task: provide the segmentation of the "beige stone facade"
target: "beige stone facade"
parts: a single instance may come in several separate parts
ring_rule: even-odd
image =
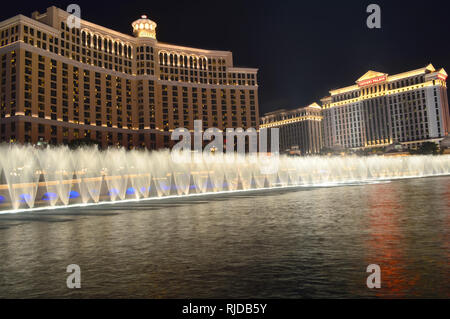
[[[354,85],[329,91],[331,95],[321,100],[322,104],[324,146],[328,148],[335,148],[360,149],[385,146],[398,142],[407,148],[414,149],[424,142],[428,141],[437,143],[443,138],[449,134],[450,122],[446,80],[448,75],[443,68],[435,69],[431,63],[425,67],[394,75],[373,71],[369,71],[359,78]]]
[[[52,144],[66,144],[73,140],[88,138],[97,141],[103,146],[122,145],[128,148],[141,147],[153,149],[171,146],[170,133],[174,128],[183,127],[193,131],[194,120],[202,120],[203,128],[216,127],[222,130],[228,127],[259,128],[257,69],[233,67],[232,52],[197,49],[162,43],[156,39],[156,24],[144,16],[133,23],[134,35],[123,34],[83,20],[79,28],[69,28],[67,12],[51,6],[45,13],[34,12],[31,19],[20,14],[0,23],[0,140],[4,142],[35,143],[42,141]]]
[[[319,153],[322,147],[322,119],[321,108],[316,102],[308,106],[290,110],[281,109],[273,112],[267,113],[261,118],[260,124],[260,128],[279,128],[279,148],[281,153],[287,153],[304,155],[315,154]]]
[[[266,114],[261,119],[260,128],[280,127],[280,150],[289,150],[293,148],[299,148],[302,154],[318,153],[317,147],[339,150],[347,149],[356,150],[384,147],[396,143],[400,144],[407,149],[416,149],[425,142],[433,142],[437,144],[444,138],[449,136],[450,124],[450,113],[447,94],[447,74],[443,68],[435,69],[431,63],[425,67],[393,75],[369,70],[352,85],[342,88],[329,91],[330,95],[321,100],[321,110],[316,108],[314,117],[305,113],[309,108],[303,108],[286,111],[282,110]],[[306,127],[316,127],[311,123],[320,123],[321,129],[306,129]],[[299,114],[303,112],[305,116]]]

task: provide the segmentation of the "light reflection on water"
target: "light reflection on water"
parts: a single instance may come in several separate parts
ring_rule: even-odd
[[[0,215],[0,297],[46,297],[83,298],[92,297],[115,298],[119,297],[154,298],[238,298],[259,297],[263,298],[358,297],[450,297],[450,290],[448,286],[450,229],[450,177],[440,177],[397,181],[367,185],[268,191],[152,202],[130,203],[46,212]],[[82,272],[82,289],[72,291],[66,287],[66,266],[73,263],[79,264]],[[371,290],[366,287],[366,267],[370,264],[380,264],[382,271],[382,289]]]

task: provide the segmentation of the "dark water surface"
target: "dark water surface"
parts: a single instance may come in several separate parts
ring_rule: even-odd
[[[22,214],[0,214],[0,297],[29,298],[40,297],[86,298],[90,297],[113,298],[228,298],[405,297],[450,297],[450,177],[435,177],[364,185],[267,191],[198,197],[180,200],[162,200]],[[382,289],[369,290],[366,285],[366,267],[370,264],[380,264]],[[66,266],[77,263],[81,268],[81,289],[68,289],[66,285]]]

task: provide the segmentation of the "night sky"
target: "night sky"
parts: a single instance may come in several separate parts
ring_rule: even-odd
[[[151,19],[158,23],[157,38],[163,42],[208,49],[229,50],[233,52],[235,66],[259,68],[259,80],[260,114],[280,108],[293,108],[307,105],[327,95],[329,90],[353,84],[356,79],[370,69],[393,74],[422,67],[432,62],[435,67],[443,67],[450,71],[450,52],[449,1],[376,1],[299,1],[236,0],[226,1],[202,0],[180,1],[94,1],[23,1],[18,0],[2,4],[0,15],[1,21],[20,13],[29,16],[36,10],[42,12],[49,6],[54,5],[64,9],[71,3],[81,5],[82,19],[131,35],[131,22],[145,14]],[[381,29],[368,29],[366,25],[366,8],[371,2],[381,5]]]

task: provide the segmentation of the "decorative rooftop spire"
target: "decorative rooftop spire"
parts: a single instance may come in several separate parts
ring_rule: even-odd
[[[156,30],[157,24],[153,21],[147,18],[147,15],[142,15],[140,19],[137,20],[132,23],[133,31],[134,35],[138,37],[144,37],[156,39]]]

